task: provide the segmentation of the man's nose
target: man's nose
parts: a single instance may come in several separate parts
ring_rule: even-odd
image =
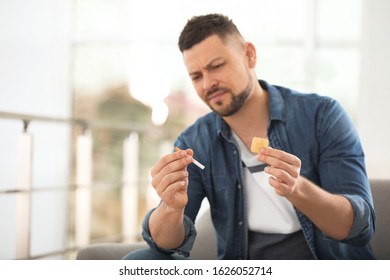
[[[203,88],[204,90],[208,90],[216,86],[217,84],[217,80],[211,75],[204,75],[203,80]]]

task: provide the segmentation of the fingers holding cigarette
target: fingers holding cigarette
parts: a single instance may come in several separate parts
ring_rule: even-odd
[[[166,155],[161,158],[151,170],[151,176],[152,178],[151,183],[156,192],[166,206],[169,206],[169,209],[182,209],[187,203],[188,199],[187,195],[188,177],[187,166],[192,163],[192,151],[179,151],[181,152],[171,153]]]
[[[203,170],[205,167],[204,165],[199,162],[195,159],[193,157],[192,163],[193,163],[201,169]],[[193,151],[191,149],[187,149],[186,152],[192,156],[193,155]],[[179,147],[175,147],[175,150],[178,151],[182,151]]]

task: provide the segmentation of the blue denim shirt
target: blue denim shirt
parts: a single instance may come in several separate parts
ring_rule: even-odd
[[[343,195],[349,200],[353,208],[355,218],[349,235],[345,240],[339,241],[326,236],[304,215],[296,209],[297,216],[310,249],[317,259],[375,259],[369,243],[375,229],[375,216],[369,184],[365,169],[364,155],[359,138],[350,119],[340,105],[334,99],[313,94],[302,94],[287,88],[269,85],[264,81],[259,81],[261,86],[269,93],[269,118],[268,135],[270,146],[295,155],[302,161],[301,175],[310,180],[328,192]],[[232,137],[230,128],[221,117],[211,111],[184,131],[177,139],[175,145],[183,149],[189,148],[193,149],[195,158],[206,166],[203,171],[193,164],[188,166],[189,176],[188,203],[185,209],[185,242],[176,250],[164,250],[168,253],[176,252],[188,256],[196,236],[194,222],[202,201],[206,197],[210,203],[211,215],[216,233],[219,259],[246,259],[248,250],[248,236],[246,193],[243,184],[241,159],[238,148]],[[151,247],[160,250],[149,235],[148,222],[152,210],[146,215],[143,226],[143,237]]]

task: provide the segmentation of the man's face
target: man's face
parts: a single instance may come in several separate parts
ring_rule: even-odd
[[[218,36],[214,35],[195,45],[190,49],[183,52],[184,62],[197,93],[202,100],[214,111],[222,116],[230,116],[237,112],[246,101],[252,90],[252,79],[249,70],[248,62],[245,53],[245,46],[238,41],[230,38],[224,43]]]

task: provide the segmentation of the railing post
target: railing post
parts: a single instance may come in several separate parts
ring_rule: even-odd
[[[24,129],[18,140],[18,172],[17,187],[21,192],[17,193],[16,197],[16,238],[17,242],[16,247],[16,259],[28,259],[30,256],[30,240],[31,218],[31,199],[32,177],[32,156],[33,142],[32,135],[27,132],[28,125],[28,121],[24,121]]]
[[[137,239],[138,231],[138,205],[139,161],[139,144],[138,135],[136,132],[132,132],[124,141],[123,148],[123,177],[122,200],[122,227],[123,241],[126,242],[134,241]]]
[[[92,173],[92,139],[90,130],[85,130],[83,134],[78,136],[77,141],[76,168],[76,195],[75,216],[75,238],[77,246],[84,246],[90,243],[91,204],[91,195]]]

